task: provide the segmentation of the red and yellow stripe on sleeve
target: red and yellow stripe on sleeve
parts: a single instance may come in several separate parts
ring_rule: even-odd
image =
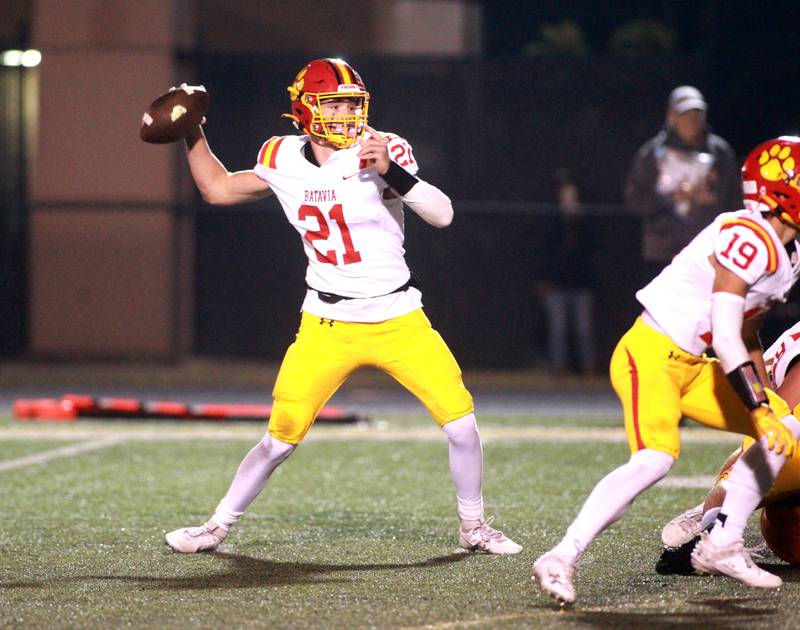
[[[766,272],[773,273],[778,269],[778,255],[777,248],[774,241],[766,229],[755,221],[744,217],[740,217],[724,222],[721,227],[720,231],[737,226],[745,227],[752,231],[764,244],[768,253],[768,262]]]
[[[266,141],[262,146],[258,156],[258,163],[272,169],[276,169],[276,158],[278,149],[284,138],[284,137],[275,136]]]

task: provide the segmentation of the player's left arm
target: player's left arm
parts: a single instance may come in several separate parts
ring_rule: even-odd
[[[748,348],[743,327],[745,299],[749,286],[747,282],[724,266],[712,255],[709,260],[716,270],[711,299],[711,319],[714,350],[731,384],[750,412],[757,433],[766,439],[768,448],[779,454],[791,456],[796,445],[793,435],[775,416],[764,388],[764,382],[751,356],[752,346]],[[761,372],[765,372],[761,358]]]
[[[765,312],[753,317],[744,320],[742,327],[742,339],[750,359],[754,364],[757,372],[763,383],[770,383],[764,360],[763,347],[759,333],[765,317]]]
[[[713,348],[726,374],[730,373],[741,365],[751,360],[750,353],[744,339],[744,317],[745,297],[749,288],[747,282],[724,266],[712,255],[709,260],[714,268],[715,273],[711,299],[711,320]]]
[[[453,216],[452,202],[441,190],[412,174],[389,157],[389,140],[367,125],[367,136],[360,140],[361,148],[358,156],[372,165],[394,193],[410,208],[428,223],[436,227],[447,227],[452,222]]]

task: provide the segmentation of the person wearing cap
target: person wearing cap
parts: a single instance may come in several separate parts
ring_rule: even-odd
[[[738,163],[734,152],[724,139],[712,133],[707,123],[707,104],[701,92],[693,86],[683,85],[674,89],[668,99],[665,126],[656,136],[645,143],[637,152],[625,183],[625,204],[629,212],[641,217],[643,225],[642,244],[643,280],[650,280],[706,225],[720,212],[737,210],[743,207]]]

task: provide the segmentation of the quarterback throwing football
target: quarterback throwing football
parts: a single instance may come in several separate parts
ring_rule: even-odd
[[[611,382],[623,406],[626,433],[632,454],[630,460],[598,482],[561,542],[537,560],[532,571],[542,590],[565,604],[575,601],[573,578],[578,557],[601,531],[623,516],[637,496],[666,475],[680,453],[679,421],[684,414],[708,426],[751,436],[756,442],[731,470],[727,494],[713,529],[703,535],[692,553],[692,566],[700,573],[725,574],[753,587],[778,588],[782,579],[757,567],[741,543],[746,522],[795,448],[800,425],[782,398],[764,387],[767,379],[758,332],[763,314],[775,302],[784,300],[800,274],[800,258],[796,238],[800,225],[800,138],[785,136],[765,142],[749,153],[742,170],[746,210],[722,213],[690,242],[655,279],[636,294],[644,312],[619,342],[610,361]],[[711,346],[718,359],[710,359],[703,353]]]
[[[186,140],[190,171],[206,202],[223,205],[254,201],[275,193],[289,222],[298,232],[308,259],[307,288],[299,330],[282,362],[273,391],[274,404],[266,435],[244,458],[228,490],[211,518],[203,526],[178,529],[166,534],[166,542],[174,551],[192,553],[216,548],[263,488],[270,476],[305,436],[325,403],[354,370],[372,365],[389,373],[424,404],[449,440],[449,464],[456,491],[460,525],[458,535],[461,548],[497,554],[517,554],[522,548],[484,521],[482,490],[482,449],[471,396],[464,386],[459,365],[422,310],[421,294],[404,260],[403,203],[434,227],[447,227],[454,216],[450,199],[439,190],[416,176],[418,168],[409,143],[396,135],[378,132],[368,126],[369,95],[358,73],[345,61],[330,58],[314,60],[303,67],[290,86],[291,113],[287,115],[303,135],[275,136],[263,143],[254,169],[232,173],[214,156],[199,125]]]

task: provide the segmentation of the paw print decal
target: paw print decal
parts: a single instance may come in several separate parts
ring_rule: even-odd
[[[787,146],[782,147],[778,144],[774,144],[769,150],[763,150],[759,157],[759,162],[761,175],[766,179],[770,181],[789,180],[794,176],[795,160],[791,155],[791,148]]]
[[[290,94],[291,101],[296,101],[304,86],[304,77],[308,69],[309,68],[303,68],[298,74],[295,79],[294,83],[287,88]]]

